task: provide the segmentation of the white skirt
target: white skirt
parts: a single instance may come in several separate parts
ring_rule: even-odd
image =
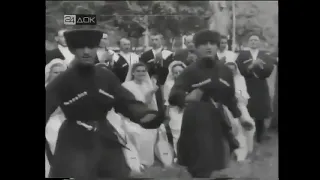
[[[49,144],[51,152],[54,153],[58,136],[59,130],[62,124],[63,120],[64,120],[62,115],[55,115],[51,117],[50,118],[46,126],[46,129],[45,136]]]
[[[171,130],[173,138],[173,147],[176,154],[177,152],[177,143],[179,139],[181,131],[182,122],[183,112],[179,111],[177,107],[170,107],[169,111],[169,115],[170,119],[169,126]]]
[[[47,179],[50,171],[50,166],[46,153],[45,154],[45,176]]]
[[[229,118],[231,122],[232,126],[233,133],[238,141],[240,146],[237,150],[236,148],[235,152],[238,161],[242,161],[246,159],[247,156],[253,149],[254,140],[255,126],[252,130],[248,131],[244,129],[240,123],[238,118],[233,118],[233,116],[226,106],[224,106],[224,110],[226,114]],[[248,116],[250,116],[248,111],[246,107],[242,106],[239,106],[243,116],[247,116],[250,121],[254,126],[255,124],[253,119]]]
[[[138,124],[132,122],[128,119],[124,117],[124,121],[123,128],[136,148],[139,154],[139,159],[140,157],[141,164],[148,166],[152,166],[154,162],[154,155],[155,157],[154,150],[154,146],[156,141],[157,135],[157,130],[155,129],[145,129],[143,128]]]

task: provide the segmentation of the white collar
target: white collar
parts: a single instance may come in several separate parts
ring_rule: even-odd
[[[259,49],[250,49],[250,52],[253,58],[253,60],[256,60],[259,52]]]
[[[252,48],[249,49],[251,53],[255,53],[259,52],[259,49],[250,49]]]
[[[154,49],[152,47],[152,53],[153,51],[154,55],[161,52],[163,49],[162,45],[160,48]]]
[[[131,57],[131,52],[125,53],[123,51],[119,51],[121,52],[119,53],[126,61],[129,65],[133,64],[131,62],[132,55]]]
[[[120,55],[125,56],[127,56],[131,55],[131,52],[125,53],[122,51],[120,51]]]
[[[223,54],[228,51],[226,47],[225,49],[221,51],[219,50],[218,49],[218,53]]]

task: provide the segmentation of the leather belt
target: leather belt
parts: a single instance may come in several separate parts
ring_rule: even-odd
[[[98,125],[99,125],[98,123],[100,122],[96,121],[90,121],[89,123],[83,122],[79,120],[78,121],[77,119],[76,124],[85,128],[89,131],[95,132],[99,130]],[[122,137],[120,133],[111,125],[107,123],[104,125],[109,126],[111,126],[113,133],[117,136],[119,143],[123,145],[125,147],[129,149],[126,145],[127,145],[127,137]]]
[[[94,121],[94,124],[92,125],[86,123],[78,120],[79,121],[76,121],[77,124],[84,127],[85,128],[90,131],[94,131],[93,132],[97,131],[98,127],[97,121]]]

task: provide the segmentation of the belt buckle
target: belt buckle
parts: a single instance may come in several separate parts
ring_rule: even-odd
[[[98,122],[96,121],[94,121],[92,127],[93,128],[92,131],[95,132],[98,130]]]
[[[98,127],[97,129],[97,123],[95,120],[94,125],[90,125],[81,121],[76,121],[77,124],[84,127],[85,128],[90,131],[94,131],[93,132],[97,131]]]

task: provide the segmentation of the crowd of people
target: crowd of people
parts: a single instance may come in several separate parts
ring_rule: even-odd
[[[71,177],[81,180],[89,180],[106,177],[120,178],[142,173],[144,169],[154,165],[157,158],[164,166],[183,165],[193,177],[202,178],[210,177],[211,173],[227,168],[231,159],[241,162],[248,160],[255,147],[255,142],[263,144],[266,134],[265,119],[272,117],[270,94],[266,79],[270,76],[277,61],[277,57],[270,53],[259,50],[260,36],[252,33],[248,37],[249,50],[236,53],[228,50],[227,37],[214,31],[204,30],[185,37],[184,41],[186,48],[172,53],[164,48],[161,33],[150,34],[152,48],[138,55],[132,51],[130,39],[123,37],[118,42],[120,53],[108,49],[108,34],[92,29],[67,30],[61,29],[55,33],[55,42],[46,41],[45,83],[46,89],[46,177]]]

